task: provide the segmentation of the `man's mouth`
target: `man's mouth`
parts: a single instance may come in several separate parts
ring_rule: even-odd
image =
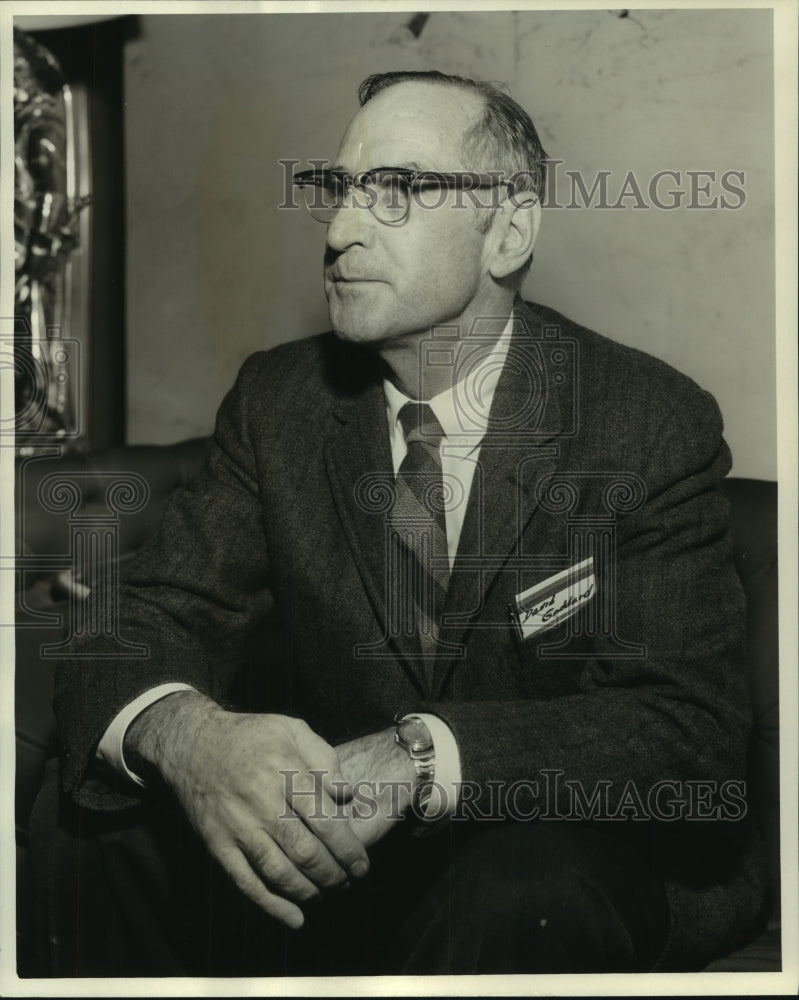
[[[360,283],[373,282],[379,280],[367,274],[356,273],[343,268],[339,264],[334,264],[327,270],[327,279],[335,283]]]

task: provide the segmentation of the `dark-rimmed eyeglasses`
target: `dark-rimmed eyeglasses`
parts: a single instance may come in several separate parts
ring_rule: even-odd
[[[339,209],[343,207],[350,191],[354,192],[354,203],[369,209],[380,222],[387,224],[402,223],[408,214],[412,199],[425,208],[435,208],[442,204],[447,192],[452,190],[465,192],[494,187],[504,184],[511,188],[498,171],[494,174],[482,174],[469,171],[446,173],[426,170],[420,171],[402,168],[381,167],[351,175],[345,171],[327,169],[302,171],[293,176],[293,183],[301,189],[307,209],[313,218],[323,223],[330,223]],[[439,190],[436,196],[425,195],[432,188]],[[480,204],[472,198],[471,204]]]

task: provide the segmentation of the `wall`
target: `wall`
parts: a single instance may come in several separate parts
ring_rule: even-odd
[[[143,16],[125,57],[128,212],[128,435],[131,442],[164,442],[210,431],[218,403],[249,352],[326,328],[321,276],[324,228],[298,211],[278,211],[284,177],[277,158],[333,157],[362,77],[377,70],[430,67],[508,83],[514,96],[532,113],[550,156],[560,161],[526,293],[589,326],[665,359],[714,392],[722,408],[738,475],[776,477],[774,366],[771,13],[767,11],[617,11],[432,13],[418,38],[408,29],[411,13],[234,16]],[[618,203],[628,171],[633,170],[647,208],[631,193],[618,207],[556,208],[572,201],[567,171],[580,171],[589,187],[599,171],[607,171],[607,205]],[[744,171],[745,203],[735,210],[690,208],[690,170],[716,171],[709,195],[696,194],[697,203],[723,194],[733,206],[742,199],[719,185],[724,171]],[[657,192],[666,205],[670,188],[684,191],[681,208],[653,208],[647,185],[658,170],[680,171],[679,183],[665,177]]]

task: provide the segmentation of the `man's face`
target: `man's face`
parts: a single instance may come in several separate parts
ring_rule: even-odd
[[[486,237],[475,228],[475,207],[464,197],[455,208],[456,194],[425,193],[425,202],[438,205],[427,209],[412,199],[407,218],[399,225],[385,225],[350,197],[328,226],[324,278],[332,326],[340,338],[363,343],[376,343],[411,334],[427,334],[431,325],[468,319],[489,280],[482,257]],[[379,167],[397,167],[444,172],[476,169],[474,164],[463,162],[460,147],[464,131],[482,115],[482,98],[462,90],[433,84],[411,82],[399,84],[377,95],[354,116],[343,138],[335,165],[351,174]]]

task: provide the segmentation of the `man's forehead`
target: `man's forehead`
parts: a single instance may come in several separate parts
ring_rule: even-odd
[[[484,103],[482,96],[457,88],[425,83],[410,82],[396,85],[381,92],[359,110],[348,125],[340,146],[336,165],[353,172],[383,166],[403,166],[415,169],[432,169],[445,170],[468,169],[469,165],[462,162],[461,143],[465,131],[479,120]]]

